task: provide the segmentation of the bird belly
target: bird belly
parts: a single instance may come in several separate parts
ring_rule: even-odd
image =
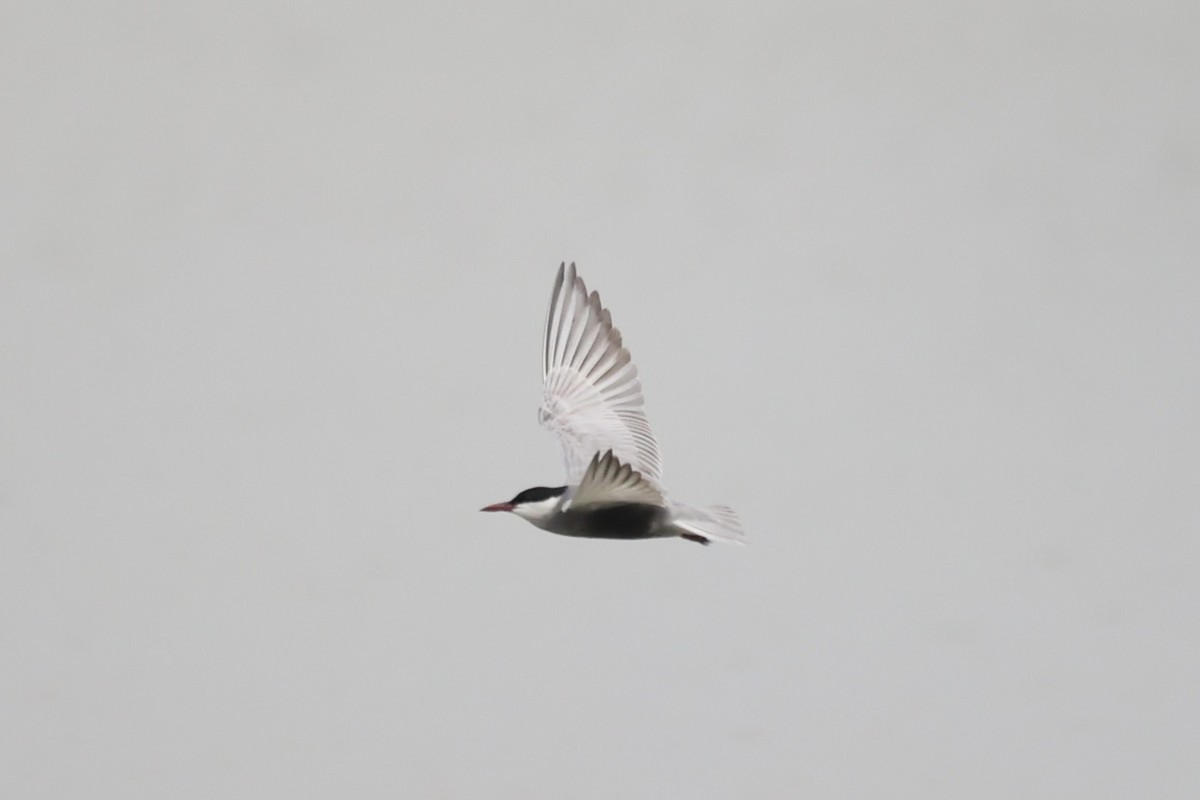
[[[667,512],[665,508],[651,504],[620,503],[600,506],[589,506],[578,511],[571,509],[560,515],[559,523],[553,531],[563,535],[590,538],[621,539],[642,539],[673,535],[666,524]]]

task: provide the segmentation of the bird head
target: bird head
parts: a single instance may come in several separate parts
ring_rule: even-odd
[[[532,522],[545,519],[552,515],[558,508],[561,498],[566,491],[567,487],[536,487],[525,490],[517,494],[512,500],[486,506],[480,510],[486,512],[505,511],[514,513]]]

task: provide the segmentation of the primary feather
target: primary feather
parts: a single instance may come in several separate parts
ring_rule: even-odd
[[[665,499],[661,490],[649,482],[628,464],[622,464],[612,451],[608,450],[604,454],[596,453],[591,460],[579,484],[571,494],[569,500],[570,507],[577,510],[586,506],[616,504],[636,504],[665,507]]]
[[[597,292],[589,293],[573,264],[560,266],[553,290],[545,331],[543,353],[543,398],[539,413],[540,423],[559,437],[569,483],[579,484],[594,456],[609,450],[622,463],[628,465],[655,489],[662,486],[661,456],[644,410],[644,399],[636,368]]]

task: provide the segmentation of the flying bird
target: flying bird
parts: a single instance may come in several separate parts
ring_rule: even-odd
[[[660,451],[645,414],[643,393],[636,368],[597,292],[589,292],[574,263],[560,266],[551,296],[543,343],[543,398],[538,414],[540,423],[560,439],[567,476],[567,486],[527,488],[508,501],[485,506],[481,511],[514,513],[540,528],[566,536],[622,540],[679,537],[706,545],[713,541],[744,543],[745,537],[738,516],[726,506],[695,508],[669,499],[663,486]]]

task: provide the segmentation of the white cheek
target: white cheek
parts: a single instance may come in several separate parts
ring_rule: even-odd
[[[522,506],[514,509],[514,513],[527,520],[544,520],[553,514],[558,502],[552,501]]]

